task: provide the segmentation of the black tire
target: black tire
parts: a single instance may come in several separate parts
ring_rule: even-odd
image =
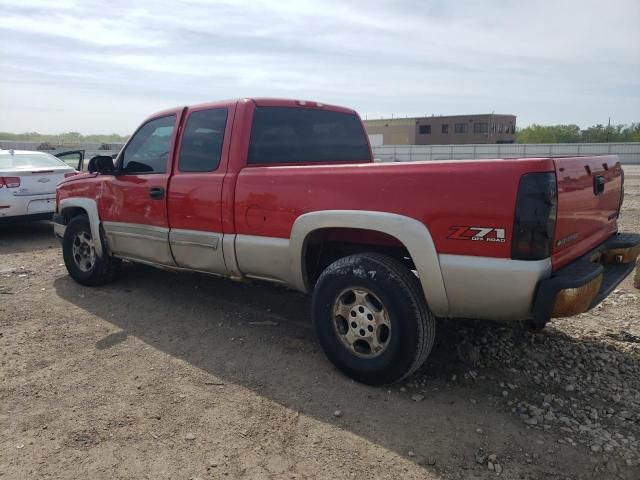
[[[332,363],[345,374],[359,382],[371,385],[389,384],[402,380],[414,372],[423,364],[430,352],[434,343],[436,321],[427,304],[418,279],[405,265],[387,256],[374,253],[364,253],[342,258],[329,265],[319,278],[314,291],[312,304],[314,329],[324,351]],[[350,348],[345,332],[344,316],[334,314],[334,309],[343,304],[350,308],[349,317],[361,311],[358,300],[354,300],[353,307],[349,307],[351,295],[356,289],[360,293],[368,291],[366,303],[382,306],[389,324],[384,346],[379,353],[368,354],[366,347],[371,342],[365,341],[357,348],[359,337]],[[346,328],[354,327],[351,335],[368,334],[350,320],[360,320],[361,316],[348,319]],[[382,338],[376,336],[378,343]]]
[[[86,286],[97,286],[106,284],[112,281],[116,275],[120,261],[107,255],[105,246],[101,239],[96,240],[101,241],[102,246],[103,256],[101,257],[94,253],[92,261],[87,261],[83,263],[74,257],[74,242],[79,234],[84,235],[94,242],[96,241],[92,236],[89,220],[86,215],[81,215],[73,218],[66,227],[63,239],[63,256],[66,267],[71,277],[77,282]],[[78,265],[83,264],[82,268]]]
[[[538,333],[542,332],[545,328],[548,322],[549,321],[544,321],[542,322],[534,320],[529,320],[524,322],[524,325],[526,329],[533,333]]]

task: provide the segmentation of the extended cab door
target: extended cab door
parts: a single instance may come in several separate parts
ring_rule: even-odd
[[[167,212],[167,193],[177,129],[180,120],[181,110],[174,110],[163,114],[147,121],[136,131],[118,157],[115,174],[104,182],[98,205],[103,227],[107,236],[110,249],[114,255],[140,261],[171,266],[175,265],[170,249],[168,238],[169,228]]]
[[[176,263],[179,267],[219,274],[227,274],[223,253],[222,190],[226,172],[228,155],[235,104],[227,104],[218,106],[212,104],[188,110],[182,124],[182,133],[177,150],[174,172],[169,186],[168,208],[170,231],[169,237],[171,249]]]

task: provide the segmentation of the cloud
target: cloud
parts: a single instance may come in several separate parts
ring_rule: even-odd
[[[492,1],[459,2],[415,0],[400,2],[377,0],[365,2],[353,1],[257,0],[251,3],[229,1],[51,2],[28,0],[17,3],[0,1],[0,130],[85,131],[127,133],[150,112],[175,105],[242,96],[278,96],[313,99],[352,106],[367,116],[490,112],[517,113],[521,125],[533,122],[571,122],[585,125],[604,121],[611,114],[616,122],[636,121],[640,107],[640,31],[634,23],[640,16],[640,4],[635,0],[617,0],[614,7],[593,1],[516,2]]]

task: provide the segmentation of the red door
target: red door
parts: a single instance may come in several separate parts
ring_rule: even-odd
[[[223,256],[222,195],[223,182],[225,177],[231,131],[235,106],[231,106],[227,104],[218,106],[214,104],[190,109],[185,116],[169,190],[168,209],[170,232],[169,236],[171,248],[176,264],[180,267],[221,274],[227,273]]]
[[[115,175],[104,181],[99,204],[99,212],[111,251],[117,256],[166,265],[175,265],[169,246],[168,237],[169,228],[167,212],[167,192],[171,169],[171,163],[180,111],[180,109],[149,120],[138,129],[119,156]]]

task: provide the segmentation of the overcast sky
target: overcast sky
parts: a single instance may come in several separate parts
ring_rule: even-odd
[[[204,1],[74,1],[0,0],[0,131],[55,133],[74,130],[84,133],[129,133],[149,114],[168,107],[234,97],[269,96],[316,100],[353,107],[364,117],[497,112],[517,114],[520,127],[534,123],[576,123],[584,127],[595,123],[640,121],[640,0],[464,1],[435,0],[361,1],[327,0],[314,2],[300,0]]]

